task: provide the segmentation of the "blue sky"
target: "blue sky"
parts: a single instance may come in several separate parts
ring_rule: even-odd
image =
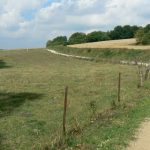
[[[128,24],[133,25],[141,25],[143,26],[150,23],[150,10],[149,12],[150,4],[150,0],[0,0],[0,48],[7,48],[9,49],[14,48],[37,47],[44,47],[47,40],[55,37],[59,35],[65,35],[69,36],[75,32],[85,32],[87,33],[96,30],[104,30],[104,31],[112,29],[115,25],[124,25]]]

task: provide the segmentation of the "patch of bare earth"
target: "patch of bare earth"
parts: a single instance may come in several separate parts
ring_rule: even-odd
[[[126,149],[129,150],[150,150],[150,120],[148,120],[146,121],[142,124],[136,137],[136,140],[131,142],[128,148]]]

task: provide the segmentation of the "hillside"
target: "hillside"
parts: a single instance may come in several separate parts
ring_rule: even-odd
[[[70,45],[67,47],[80,48],[122,48],[133,49],[137,49],[150,50],[150,45],[146,46],[136,45],[136,40],[134,39],[125,39],[121,40],[116,40],[104,41],[100,42],[86,43],[80,44]]]
[[[36,150],[42,150],[63,149],[63,146],[73,149],[92,150],[99,149],[108,150],[120,150],[127,146],[129,140],[133,137],[135,129],[136,129],[141,121],[150,114],[149,110],[150,100],[149,89],[150,85],[149,81],[145,82],[145,87],[141,89],[137,88],[138,77],[137,76],[137,66],[131,66],[106,63],[97,63],[93,61],[86,61],[54,55],[44,49],[38,49],[32,50],[0,51],[0,128],[0,148],[3,150],[10,150],[14,149],[19,150],[27,150],[31,149]],[[69,87],[67,117],[67,137],[65,145],[62,144],[62,121],[63,111],[64,89],[67,84]],[[121,103],[117,104],[117,96],[118,74],[120,72],[122,73],[121,86]]]

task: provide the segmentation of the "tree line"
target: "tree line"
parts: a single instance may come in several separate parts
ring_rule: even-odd
[[[90,33],[87,34],[80,32],[73,33],[67,40],[67,36],[59,36],[55,38],[52,40],[48,40],[46,44],[47,48],[48,46],[63,45],[67,45],[76,44],[92,42],[104,41],[109,40],[125,39],[134,38],[134,36],[137,40],[137,44],[150,44],[150,24],[149,24],[144,27],[134,25],[134,26],[127,25],[123,26],[116,26],[113,30],[105,32],[101,31],[94,31]]]

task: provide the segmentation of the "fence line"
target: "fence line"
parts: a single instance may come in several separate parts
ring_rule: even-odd
[[[120,97],[121,87],[121,73],[119,73],[118,84],[118,102],[120,102],[121,98],[120,100],[121,95]]]
[[[68,86],[66,86],[65,91],[65,95],[64,104],[64,108],[63,121],[63,135],[66,136],[66,117],[67,109],[67,105],[68,91]]]
[[[63,124],[62,128],[63,134],[63,138],[59,140],[63,140],[64,144],[67,144],[65,143],[67,139],[66,140],[66,136],[68,136],[71,134],[69,133],[76,132],[76,129],[78,133],[78,129],[81,131],[86,128],[89,124],[88,122],[84,123],[81,127],[73,129],[68,129],[68,132],[67,129],[67,125],[66,127],[67,121],[66,123],[67,111],[68,95],[68,86],[65,87],[64,100],[63,116],[63,120],[62,124]],[[102,119],[102,120],[106,118],[106,117],[110,118],[108,117],[113,117],[115,115],[115,111],[117,111],[116,106],[117,106],[115,101],[116,101],[115,99],[112,101],[114,105],[112,105],[106,109],[105,109],[101,112],[99,112],[95,113],[95,103],[91,103],[91,108],[92,108],[94,113],[93,113],[95,116],[94,121],[92,119],[92,122],[90,124],[93,123],[93,122],[99,120],[97,119]],[[122,78],[122,74],[123,73],[119,72],[118,81],[115,82],[118,84],[118,91],[116,92],[118,97],[118,103],[119,101],[118,105],[121,106],[121,88],[122,84],[121,83]],[[56,90],[59,91],[61,90]]]

